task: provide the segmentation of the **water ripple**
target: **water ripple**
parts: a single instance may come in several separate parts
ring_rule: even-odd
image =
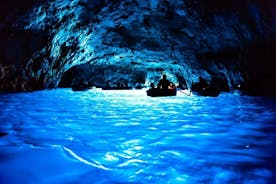
[[[60,158],[61,170],[65,170],[65,165],[68,161],[84,165],[85,169],[74,169],[74,175],[58,176],[44,170],[42,174],[34,177],[42,180],[47,175],[53,178],[67,178],[63,181],[76,181],[76,183],[185,183],[189,184],[204,183],[273,183],[276,161],[274,157],[276,150],[274,146],[276,142],[276,127],[275,122],[276,116],[275,99],[256,97],[241,96],[224,93],[215,98],[179,95],[175,97],[153,98],[147,97],[144,90],[99,91],[73,92],[68,89],[53,90],[38,91],[31,93],[23,93],[1,94],[0,103],[0,129],[6,136],[0,137],[0,150],[22,147],[31,151],[29,155],[37,162],[41,161],[43,149],[38,156],[34,147],[45,148],[45,154],[61,148],[53,145],[62,145],[62,151],[65,156]],[[9,166],[11,171],[24,171],[22,157],[15,153],[9,156],[4,150],[0,153],[0,177],[12,183],[19,183],[23,181],[9,180],[10,175],[1,173],[6,173],[4,167]],[[45,167],[50,164],[44,161]]]
[[[63,149],[67,152],[73,157],[79,161],[83,163],[94,167],[97,168],[105,170],[110,170],[110,169],[105,167],[99,163],[94,163],[90,162],[79,156],[71,150],[69,148],[63,147]]]

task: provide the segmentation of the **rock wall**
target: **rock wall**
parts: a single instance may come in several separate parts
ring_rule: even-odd
[[[191,88],[202,77],[209,83],[215,83],[218,88],[223,91],[229,91],[239,86],[245,91],[264,94],[269,93],[275,94],[276,88],[272,86],[275,64],[272,60],[275,56],[276,25],[275,2],[271,1],[251,0],[241,2],[234,0],[228,0],[224,2],[216,0],[170,0],[124,0],[120,1],[108,0],[103,1],[97,0],[70,0],[27,1],[30,3],[21,3],[6,0],[1,4],[0,45],[1,52],[0,59],[0,90],[25,91],[72,85],[72,81],[81,79],[89,81],[91,86],[115,86],[119,84],[127,85],[128,87],[145,86],[152,82],[156,83],[162,73],[166,73],[170,80],[184,87]]]

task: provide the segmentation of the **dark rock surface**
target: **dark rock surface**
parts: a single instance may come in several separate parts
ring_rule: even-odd
[[[120,87],[124,88],[148,86],[152,82],[157,83],[162,73],[166,73],[169,79],[184,88],[191,88],[197,84],[200,77],[220,91],[230,91],[236,88],[241,89],[251,94],[272,95],[276,94],[274,75],[275,70],[276,42],[276,2],[271,0],[255,0],[243,1],[229,0],[225,1],[213,0],[170,0],[123,0],[119,1],[109,0],[76,0],[72,1],[60,0],[29,1],[2,0],[0,4],[0,90],[15,91],[28,91],[49,88],[55,88],[59,86],[68,87],[85,82],[87,86],[108,87]]]

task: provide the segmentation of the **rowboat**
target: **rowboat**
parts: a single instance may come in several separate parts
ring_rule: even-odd
[[[172,96],[176,96],[177,92],[177,91],[176,87],[175,89],[163,89],[153,88],[146,91],[147,92],[147,96],[156,97]]]

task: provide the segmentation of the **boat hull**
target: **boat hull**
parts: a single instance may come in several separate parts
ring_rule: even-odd
[[[177,90],[176,89],[172,90],[174,89],[150,89],[148,90],[147,91],[147,96],[155,97],[170,96],[176,96],[177,92]]]

